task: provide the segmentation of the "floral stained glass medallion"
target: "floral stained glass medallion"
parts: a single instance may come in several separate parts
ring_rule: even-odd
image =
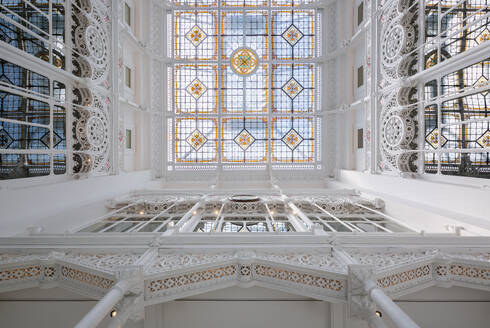
[[[207,35],[199,26],[195,25],[189,31],[186,35],[186,38],[196,47],[203,42]]]
[[[207,91],[207,87],[198,79],[196,77],[196,79],[192,81],[186,89],[187,92],[193,97],[197,100]]]
[[[282,139],[283,142],[292,150],[296,149],[297,147],[303,140],[302,136],[296,131],[297,130],[292,129],[288,131],[288,132]]]
[[[486,148],[490,148],[490,130],[487,130],[481,137],[477,139],[477,142],[481,147]]]
[[[435,149],[437,149],[439,145],[439,132],[437,128],[434,128],[426,137],[426,141]],[[447,140],[443,135],[440,135],[441,142],[441,146],[443,146],[446,144]]]
[[[197,151],[207,142],[207,138],[198,130],[196,129],[190,134],[186,140],[189,145]]]
[[[224,170],[265,169],[321,169],[321,132],[322,116],[318,111],[320,93],[316,91],[322,69],[313,59],[321,54],[315,36],[321,18],[314,3],[306,6],[302,3],[289,8],[284,7],[285,2],[257,0],[193,1],[196,7],[182,6],[174,2],[173,17],[173,28],[166,29],[169,33],[171,60],[175,60],[167,71],[170,90],[167,94],[168,114],[167,123],[168,157],[167,164],[168,170],[212,170],[220,168]]]
[[[282,36],[291,46],[295,46],[301,39],[304,35],[303,34],[295,25],[291,24],[289,28],[282,34]]]
[[[294,99],[303,89],[303,88],[300,83],[293,78],[292,78],[283,86],[282,90],[292,99]]]
[[[254,143],[255,139],[246,129],[243,129],[237,136],[234,140],[243,150],[246,150]]]
[[[238,74],[244,76],[250,75],[255,72],[258,66],[258,59],[257,55],[253,50],[245,48],[241,48],[234,52],[231,59],[231,64],[234,71]]]

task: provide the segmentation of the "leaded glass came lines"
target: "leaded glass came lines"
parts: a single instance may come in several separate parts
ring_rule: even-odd
[[[426,19],[425,28],[425,42],[426,68],[429,68],[443,61],[477,46],[489,40],[490,40],[490,18],[485,16],[490,12],[489,4],[487,0],[467,0],[465,1],[435,1],[427,2],[425,9],[425,15]],[[442,39],[442,43],[438,44],[438,36]],[[439,27],[439,19],[441,22]]]
[[[490,57],[483,61],[444,76],[439,81],[432,81],[426,84],[425,89],[428,100],[437,95],[437,90],[439,86],[442,101],[439,108],[437,104],[428,105],[425,109],[425,149],[429,151],[425,155],[425,173],[435,173],[439,171],[443,174],[471,176],[490,178],[490,153],[488,153],[490,132],[490,113],[489,109],[490,99]],[[467,92],[466,96],[457,96],[461,92]],[[437,150],[443,152],[433,154],[430,150]],[[441,126],[437,126],[439,119]]]
[[[321,128],[316,106],[319,100],[316,90],[319,68],[313,59],[317,51],[315,32],[319,17],[315,9],[296,8],[306,1],[275,1],[270,9],[263,9],[271,2],[260,0],[241,0],[197,1],[174,1],[187,8],[173,10],[173,29],[169,38],[173,39],[173,52],[175,61],[172,65],[171,85],[173,89],[169,94],[169,100],[173,135],[171,139],[174,162],[169,163],[170,168],[198,168],[200,164],[207,169],[217,168],[220,163],[227,163],[226,168],[247,168],[247,164],[280,164],[282,169],[299,164],[319,162],[317,137]],[[322,167],[310,164],[309,168]],[[262,7],[259,11],[253,7]],[[301,60],[298,64],[293,60]]]

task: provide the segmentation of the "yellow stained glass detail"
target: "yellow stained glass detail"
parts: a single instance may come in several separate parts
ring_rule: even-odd
[[[207,91],[207,87],[198,79],[197,78],[194,80],[187,86],[186,91],[193,97],[197,100]]]
[[[477,139],[477,143],[484,148],[490,148],[490,130],[487,130],[481,137]]]
[[[293,78],[291,78],[282,88],[283,91],[292,99],[294,99],[297,95],[303,91],[303,88],[299,82],[298,82]]]
[[[474,84],[475,87],[481,87],[485,86],[489,84],[489,80],[484,76],[482,75]]]
[[[189,145],[195,150],[197,151],[207,142],[207,138],[198,130],[196,129],[190,134],[186,140]]]
[[[426,137],[426,141],[434,148],[437,149],[439,146],[439,132],[437,128],[436,128],[430,132]],[[444,145],[447,141],[447,140],[441,133],[441,146],[445,146]]]
[[[292,150],[293,150],[304,140],[302,136],[296,131],[293,129],[292,129],[288,131],[288,132],[282,139],[283,142]]]
[[[283,38],[292,46],[296,45],[301,39],[304,35],[303,34],[297,27],[292,24],[282,35]]]
[[[245,129],[243,129],[236,137],[234,140],[243,150],[247,150],[253,143],[255,140],[255,138]]]
[[[231,65],[233,70],[238,74],[244,76],[250,75],[250,74],[254,73],[257,68],[258,64],[258,58],[254,51],[246,48],[242,48],[234,52],[231,59]]]
[[[479,44],[483,43],[490,40],[490,32],[487,28],[481,32],[476,38],[476,42]]]
[[[203,42],[207,35],[199,26],[195,25],[189,31],[186,35],[186,38],[196,47]]]

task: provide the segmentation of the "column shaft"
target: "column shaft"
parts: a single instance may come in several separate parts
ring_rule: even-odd
[[[114,286],[84,317],[74,328],[93,328],[97,326],[104,318],[123,297],[127,289],[128,285],[125,281],[121,281]]]
[[[372,299],[377,305],[381,309],[389,316],[398,328],[420,328],[411,318],[382,291],[379,287],[376,287],[371,289],[369,293]]]

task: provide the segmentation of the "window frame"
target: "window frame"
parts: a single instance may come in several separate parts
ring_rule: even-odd
[[[314,171],[323,170],[321,132],[323,121],[320,107],[322,94],[321,86],[323,58],[320,52],[322,44],[320,29],[323,12],[320,4],[299,5],[293,8],[275,7],[270,6],[271,2],[267,0],[268,6],[254,7],[221,7],[222,0],[218,0],[216,7],[202,8],[197,9],[191,5],[167,11],[167,18],[171,20],[171,24],[167,24],[168,39],[168,62],[166,66],[166,73],[168,81],[168,88],[167,107],[165,123],[167,131],[167,155],[163,162],[164,170],[168,171],[189,170],[224,170],[228,171],[265,170],[269,169],[280,170],[303,169]],[[260,163],[228,163],[221,160],[223,154],[221,134],[223,121],[228,115],[221,113],[221,96],[218,97],[217,110],[217,129],[219,137],[216,148],[217,160],[205,163],[177,163],[176,158],[176,120],[178,116],[175,112],[175,87],[174,65],[186,62],[181,59],[175,58],[175,37],[172,27],[176,24],[174,12],[185,9],[189,11],[200,10],[216,10],[219,18],[222,12],[240,11],[247,12],[258,10],[265,10],[268,14],[268,43],[269,47],[267,59],[261,62],[268,65],[268,76],[270,81],[272,77],[272,65],[279,63],[288,63],[288,61],[272,60],[272,36],[271,25],[272,18],[271,13],[277,10],[298,11],[311,9],[315,11],[313,15],[313,21],[317,23],[314,32],[316,36],[315,45],[316,49],[313,58],[294,60],[300,63],[314,63],[316,76],[314,82],[316,87],[317,97],[315,101],[316,110],[308,114],[313,120],[311,124],[315,127],[314,138],[315,138],[314,157],[311,163],[291,163],[271,162],[271,145],[273,136],[271,135],[272,117],[291,116],[291,114],[280,114],[272,113],[271,100],[271,86],[267,87],[269,92],[267,103],[267,113],[258,116],[267,118],[268,133],[267,144],[267,159]],[[217,32],[217,60],[206,61],[208,63],[217,65],[218,79],[221,79],[221,72],[222,64],[227,65],[228,61],[223,59],[221,46],[222,38],[222,32]],[[235,117],[245,117],[241,112]],[[221,89],[221,85],[218,81],[218,89]],[[204,61],[199,61],[200,65]]]

